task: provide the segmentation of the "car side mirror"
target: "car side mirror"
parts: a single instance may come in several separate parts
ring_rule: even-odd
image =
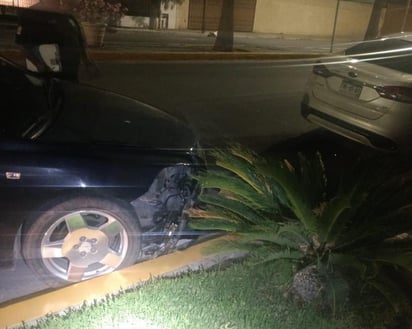
[[[27,69],[36,72],[42,73],[63,79],[77,81],[81,64],[90,64],[86,50],[86,45],[83,34],[82,29],[76,19],[71,14],[41,10],[29,8],[23,8],[18,10],[18,25],[16,33],[16,43],[22,47],[24,52]]]

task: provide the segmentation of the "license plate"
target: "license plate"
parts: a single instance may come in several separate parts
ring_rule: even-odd
[[[358,98],[360,95],[362,90],[362,86],[355,84],[350,81],[346,80],[344,80],[341,85],[340,88],[340,92],[341,92],[349,96],[350,96]]]

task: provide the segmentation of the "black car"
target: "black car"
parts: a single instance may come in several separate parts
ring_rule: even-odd
[[[134,263],[140,259],[164,253],[174,246],[185,225],[183,210],[194,202],[195,189],[189,175],[200,166],[196,137],[188,126],[180,120],[150,106],[129,98],[85,85],[56,78],[57,75],[31,72],[0,56],[0,95],[1,99],[0,140],[0,266],[11,266],[16,258],[20,257],[51,286],[88,279]]]

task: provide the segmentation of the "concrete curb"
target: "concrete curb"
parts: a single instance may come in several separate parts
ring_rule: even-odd
[[[113,273],[51,291],[47,291],[40,295],[36,295],[15,303],[0,307],[0,328],[11,328],[24,324],[32,324],[37,320],[47,315],[62,312],[70,308],[74,308],[86,304],[105,299],[106,296],[116,294],[127,289],[133,288],[146,281],[154,277],[176,275],[188,271],[211,267],[225,260],[232,260],[243,256],[243,253],[230,254],[205,255],[204,249],[214,243],[224,240],[226,241],[232,239],[229,235],[210,240],[180,251],[151,260],[143,262]]]
[[[198,61],[229,60],[287,60],[310,59],[314,59],[328,56],[320,53],[303,53],[281,52],[197,52],[139,52],[115,50],[103,50],[89,49],[88,52],[91,59],[97,62],[112,61],[128,62],[137,61],[165,61],[194,60]],[[23,55],[18,49],[11,49],[9,50],[0,50],[0,55],[13,60],[18,61],[23,60]]]
[[[89,53],[91,58],[96,61],[140,61],[144,60],[165,61],[190,60],[271,60],[303,59],[324,57],[324,54],[315,54],[283,53],[270,53],[248,52],[233,52],[229,53],[223,52],[154,52],[150,53],[128,52],[104,51],[95,51],[91,50]]]

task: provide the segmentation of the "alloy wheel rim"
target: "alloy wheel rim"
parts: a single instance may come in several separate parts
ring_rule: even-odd
[[[65,281],[74,282],[85,280],[93,277],[111,272],[120,266],[125,258],[128,249],[129,241],[126,229],[115,216],[106,212],[95,210],[83,210],[66,214],[60,218],[47,230],[42,239],[41,244],[41,255],[43,263],[51,274]]]

